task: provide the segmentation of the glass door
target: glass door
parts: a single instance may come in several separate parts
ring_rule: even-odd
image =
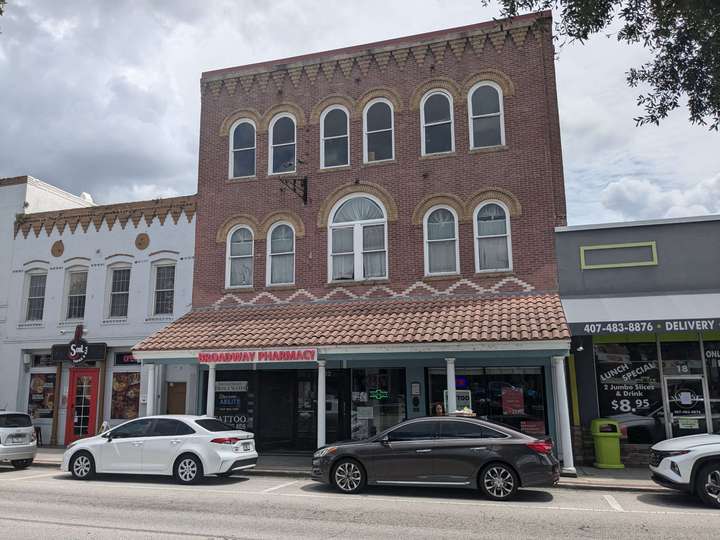
[[[707,433],[707,421],[706,400],[702,376],[687,375],[685,376],[669,376],[665,378],[665,386],[669,413],[667,427],[668,437],[676,437],[701,433]]]
[[[78,439],[95,435],[97,411],[97,399],[99,375],[99,369],[70,369],[68,400],[65,440],[66,445]]]

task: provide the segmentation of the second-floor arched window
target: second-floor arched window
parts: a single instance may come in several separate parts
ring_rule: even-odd
[[[347,110],[343,107],[337,105],[330,107],[323,112],[320,119],[321,141],[320,157],[321,163],[321,168],[328,168],[349,165],[349,116]]]
[[[453,122],[452,99],[450,95],[444,91],[437,90],[426,93],[421,103],[421,118],[422,130],[421,134],[422,144],[422,155],[450,152],[454,151],[454,135]]]
[[[294,117],[288,113],[281,113],[274,117],[269,126],[269,170],[270,174],[276,174],[292,172],[296,171],[296,125]]]
[[[256,131],[254,123],[248,119],[242,119],[237,121],[231,130],[230,169],[230,178],[237,178],[250,177],[255,175],[256,159]]]
[[[495,82],[485,81],[473,86],[468,95],[468,102],[470,137],[470,148],[480,148],[501,145],[505,144],[504,123],[503,100],[501,88]]]
[[[426,214],[424,220],[425,248],[425,275],[452,274],[459,272],[459,257],[458,242],[457,217],[454,211],[448,207],[432,207]]]
[[[270,229],[268,233],[267,266],[267,285],[293,284],[295,280],[295,236],[293,228],[287,223],[281,222],[273,225]]]
[[[254,251],[253,232],[249,227],[241,225],[231,230],[228,236],[226,250],[226,288],[243,287],[251,287],[253,283]]]
[[[474,212],[474,227],[476,239],[476,272],[501,271],[507,271],[512,269],[512,259],[510,225],[507,207],[498,201],[491,201],[481,204]]]
[[[364,148],[364,162],[372,162],[390,160],[394,159],[394,127],[393,108],[390,101],[384,98],[378,98],[369,102],[366,106],[363,112]]]

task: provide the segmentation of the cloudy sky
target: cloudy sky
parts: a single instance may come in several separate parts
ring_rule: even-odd
[[[482,7],[480,0],[362,0],[254,0],[176,0],[154,1],[11,0],[0,20],[0,177],[29,174],[76,193],[88,190],[100,204],[196,192],[199,111],[199,78],[202,71],[346,46],[476,22],[499,15],[498,6]],[[583,45],[570,43],[559,50],[557,66],[569,224],[720,213],[720,135],[688,124],[686,111],[677,111],[660,126],[634,127],[636,91],[625,86],[625,71],[648,58],[642,48],[623,45],[603,35]]]

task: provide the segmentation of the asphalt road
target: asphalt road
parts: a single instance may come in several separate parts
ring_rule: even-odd
[[[563,538],[717,538],[720,530],[720,511],[704,507],[692,497],[671,492],[663,493],[607,492],[561,488],[523,491],[515,502],[493,503],[470,491],[424,489],[374,488],[360,495],[346,496],[313,481],[274,477],[238,477],[208,480],[200,485],[187,487],[173,484],[169,478],[106,476],[90,482],[79,482],[54,469],[36,467],[22,472],[0,466],[0,538],[24,539],[29,538],[149,538],[395,538]]]

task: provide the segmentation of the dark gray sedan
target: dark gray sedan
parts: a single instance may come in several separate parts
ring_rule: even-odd
[[[479,488],[487,497],[497,500],[507,500],[513,497],[520,487],[554,486],[559,480],[559,463],[552,453],[552,441],[532,437],[502,425],[473,418],[457,417],[426,417],[403,422],[369,439],[336,443],[319,449],[313,456],[312,479],[333,485],[343,493],[357,493],[367,485],[383,485]]]

